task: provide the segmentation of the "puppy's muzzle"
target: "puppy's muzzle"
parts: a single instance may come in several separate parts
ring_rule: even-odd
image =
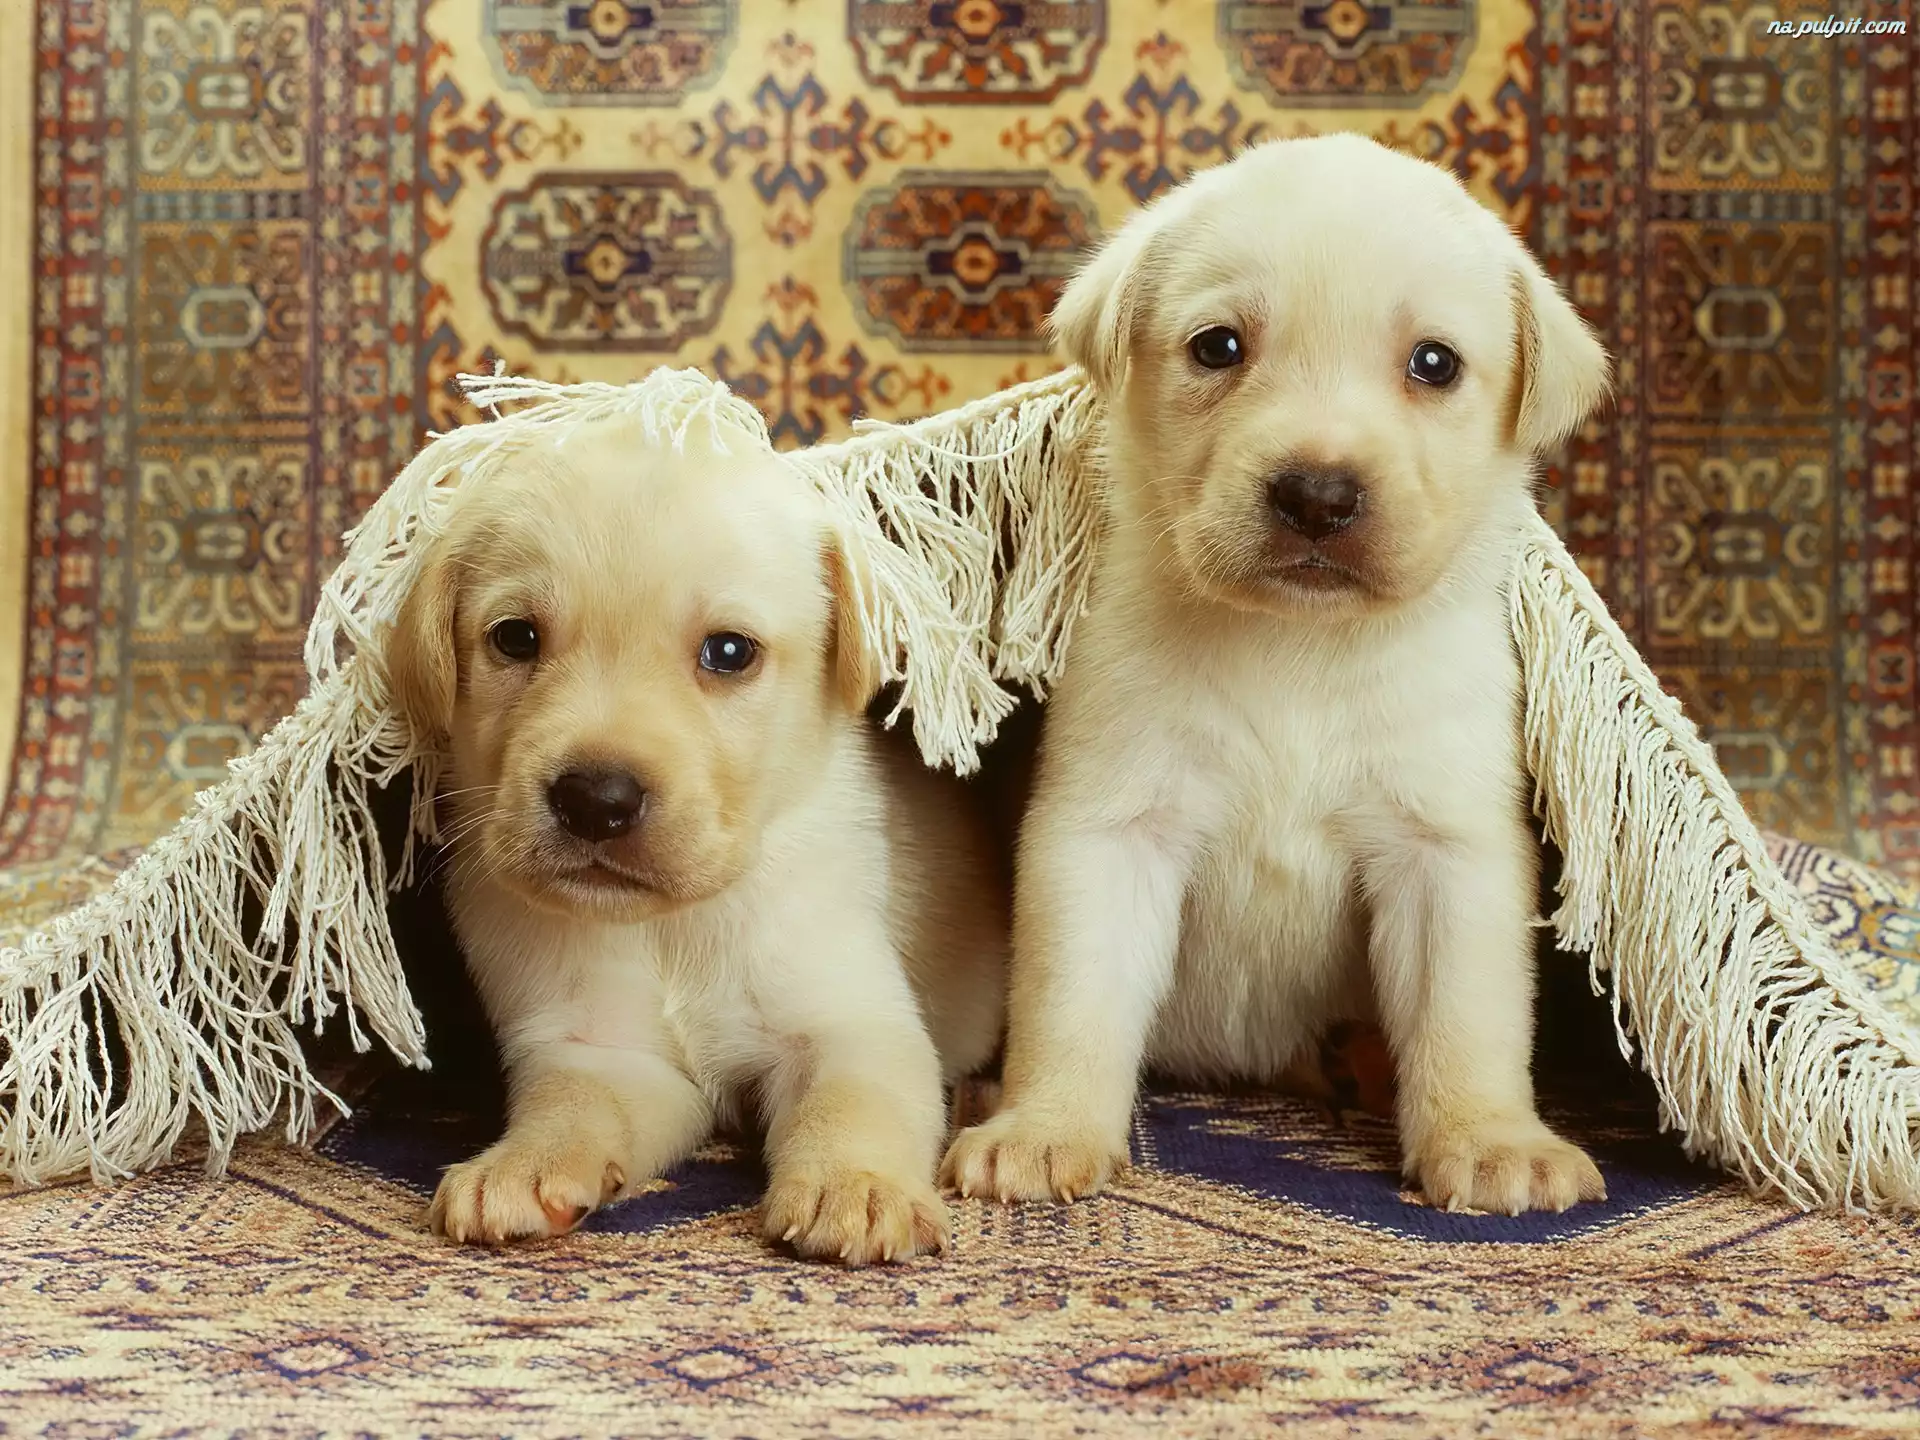
[[[1350,526],[1360,516],[1366,493],[1355,470],[1342,466],[1294,466],[1277,471],[1268,481],[1267,498],[1271,512],[1281,525],[1315,543],[1329,538]]]
[[[548,787],[548,804],[561,829],[577,839],[596,843],[615,839],[638,827],[645,814],[648,793],[633,774],[613,769],[573,769],[559,775]]]

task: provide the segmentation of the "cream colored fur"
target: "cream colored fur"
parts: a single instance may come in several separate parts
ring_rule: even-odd
[[[945,1125],[941,1086],[990,1058],[999,1030],[1006,917],[983,824],[964,791],[867,726],[873,672],[849,619],[848,576],[818,492],[772,453],[719,454],[693,429],[683,451],[647,443],[634,423],[608,419],[527,449],[481,490],[460,498],[400,616],[387,652],[393,690],[416,727],[451,740],[442,819],[452,847],[450,910],[508,1070],[510,1119],[498,1143],[447,1173],[431,1206],[431,1223],[456,1240],[488,1243],[568,1231],[591,1210],[651,1181],[725,1123],[764,1123],[770,1176],[763,1228],[804,1253],[864,1263],[944,1248],[948,1219],[931,1181]],[[613,839],[578,840],[557,823],[547,796],[553,777],[581,765],[613,766],[640,779],[648,795],[640,824]],[[758,641],[758,660],[741,675],[715,675],[697,664],[705,636],[726,630]],[[533,620],[541,645],[532,663],[505,658],[487,637],[500,619]]]
[[[1141,1063],[1194,1080],[1280,1080],[1334,1019],[1377,1016],[1396,1056],[1398,1113],[1406,1170],[1436,1205],[1505,1212],[1566,1206],[1604,1193],[1596,1167],[1537,1118],[1530,1075],[1536,863],[1525,821],[1520,679],[1504,590],[1531,521],[1531,465],[1600,402],[1608,380],[1604,353],[1523,247],[1446,173],[1351,136],[1266,145],[1198,178],[1131,220],[1070,286],[1054,318],[1059,339],[1110,401],[1103,542],[1069,666],[1050,703],[1033,801],[1020,842],[1004,1109],[954,1142],[944,1173],[965,1194],[1068,1199],[1097,1190],[1123,1158]],[[1347,466],[1365,486],[1358,519],[1320,544],[1277,524],[1266,497],[1271,476],[1297,465]],[[1459,379],[1442,391],[1408,377],[1409,354],[1420,340],[1444,340],[1464,359]],[[1189,355],[1190,338],[1220,324],[1242,337],[1244,364],[1208,371]]]

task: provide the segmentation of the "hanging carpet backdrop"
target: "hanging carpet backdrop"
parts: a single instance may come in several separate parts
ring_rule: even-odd
[[[450,381],[462,369],[624,381],[663,361],[701,365],[756,402],[786,446],[843,435],[854,417],[909,418],[1046,370],[1038,329],[1077,253],[1133,206],[1259,137],[1354,127],[1452,166],[1528,236],[1620,358],[1620,404],[1569,447],[1548,510],[1630,633],[1707,734],[1817,916],[1896,1005],[1920,993],[1913,557],[1915,54],[1911,41],[1771,37],[1766,23],[1813,7],[1681,0],[909,3],[898,0],[12,0],[0,92],[33,127],[0,211],[30,254],[30,282],[0,285],[12,417],[0,495],[0,576],[24,575],[0,601],[0,696],[19,695],[0,823],[0,933],[27,929],[95,892],[296,701],[304,624],[345,529],[431,430],[466,420]],[[310,1155],[251,1145],[224,1183],[182,1166],[121,1186],[0,1195],[0,1435],[326,1432],[858,1436],[912,1428],[1051,1434],[1686,1435],[1920,1429],[1920,1289],[1910,1222],[1801,1216],[1693,1168],[1660,1136],[1575,962],[1549,960],[1548,1094],[1608,1174],[1607,1204],[1518,1222],[1434,1214],[1399,1192],[1391,1137],[1355,1081],[1338,1118],[1269,1097],[1152,1092],[1135,1121],[1136,1172],[1114,1194],[1068,1210],[959,1206],[955,1257],[862,1276],[785,1261],[754,1239],[755,1159],[723,1145],[571,1240],[496,1256],[442,1248],[418,1223],[439,1167],[479,1147],[496,1121],[487,1061],[431,913],[411,932],[424,988],[443,988],[433,1076],[344,1073],[359,1109]]]

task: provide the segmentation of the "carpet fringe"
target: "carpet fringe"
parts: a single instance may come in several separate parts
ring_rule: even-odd
[[[1589,956],[1596,995],[1609,991],[1622,1052],[1640,1063],[1659,1091],[1663,1127],[1679,1131],[1688,1152],[1734,1170],[1756,1189],[1773,1189],[1801,1208],[1908,1209],[1920,1201],[1920,1051],[1915,1034],[1870,994],[1815,928],[1704,741],[1629,642],[1552,528],[1536,519],[1512,586],[1511,622],[1526,681],[1525,746],[1538,816],[1564,860],[1552,922],[1563,947]]]

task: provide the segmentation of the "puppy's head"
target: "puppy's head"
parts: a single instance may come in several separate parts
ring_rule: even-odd
[[[385,653],[393,696],[416,729],[449,737],[448,830],[458,865],[548,908],[633,920],[721,892],[753,862],[764,825],[819,775],[821,750],[836,727],[870,700],[876,686],[847,593],[847,574],[818,495],[777,456],[720,455],[690,438],[685,454],[654,445],[618,421],[522,452],[484,487],[460,496],[399,617]]]
[[[1511,522],[1537,456],[1561,442],[1605,396],[1609,367],[1600,345],[1526,249],[1446,172],[1352,135],[1269,143],[1201,176],[1130,219],[1067,288],[1051,320],[1057,340],[1111,401],[1114,501],[1170,560],[1190,591],[1248,609],[1350,613],[1393,607],[1429,591],[1478,532]]]

